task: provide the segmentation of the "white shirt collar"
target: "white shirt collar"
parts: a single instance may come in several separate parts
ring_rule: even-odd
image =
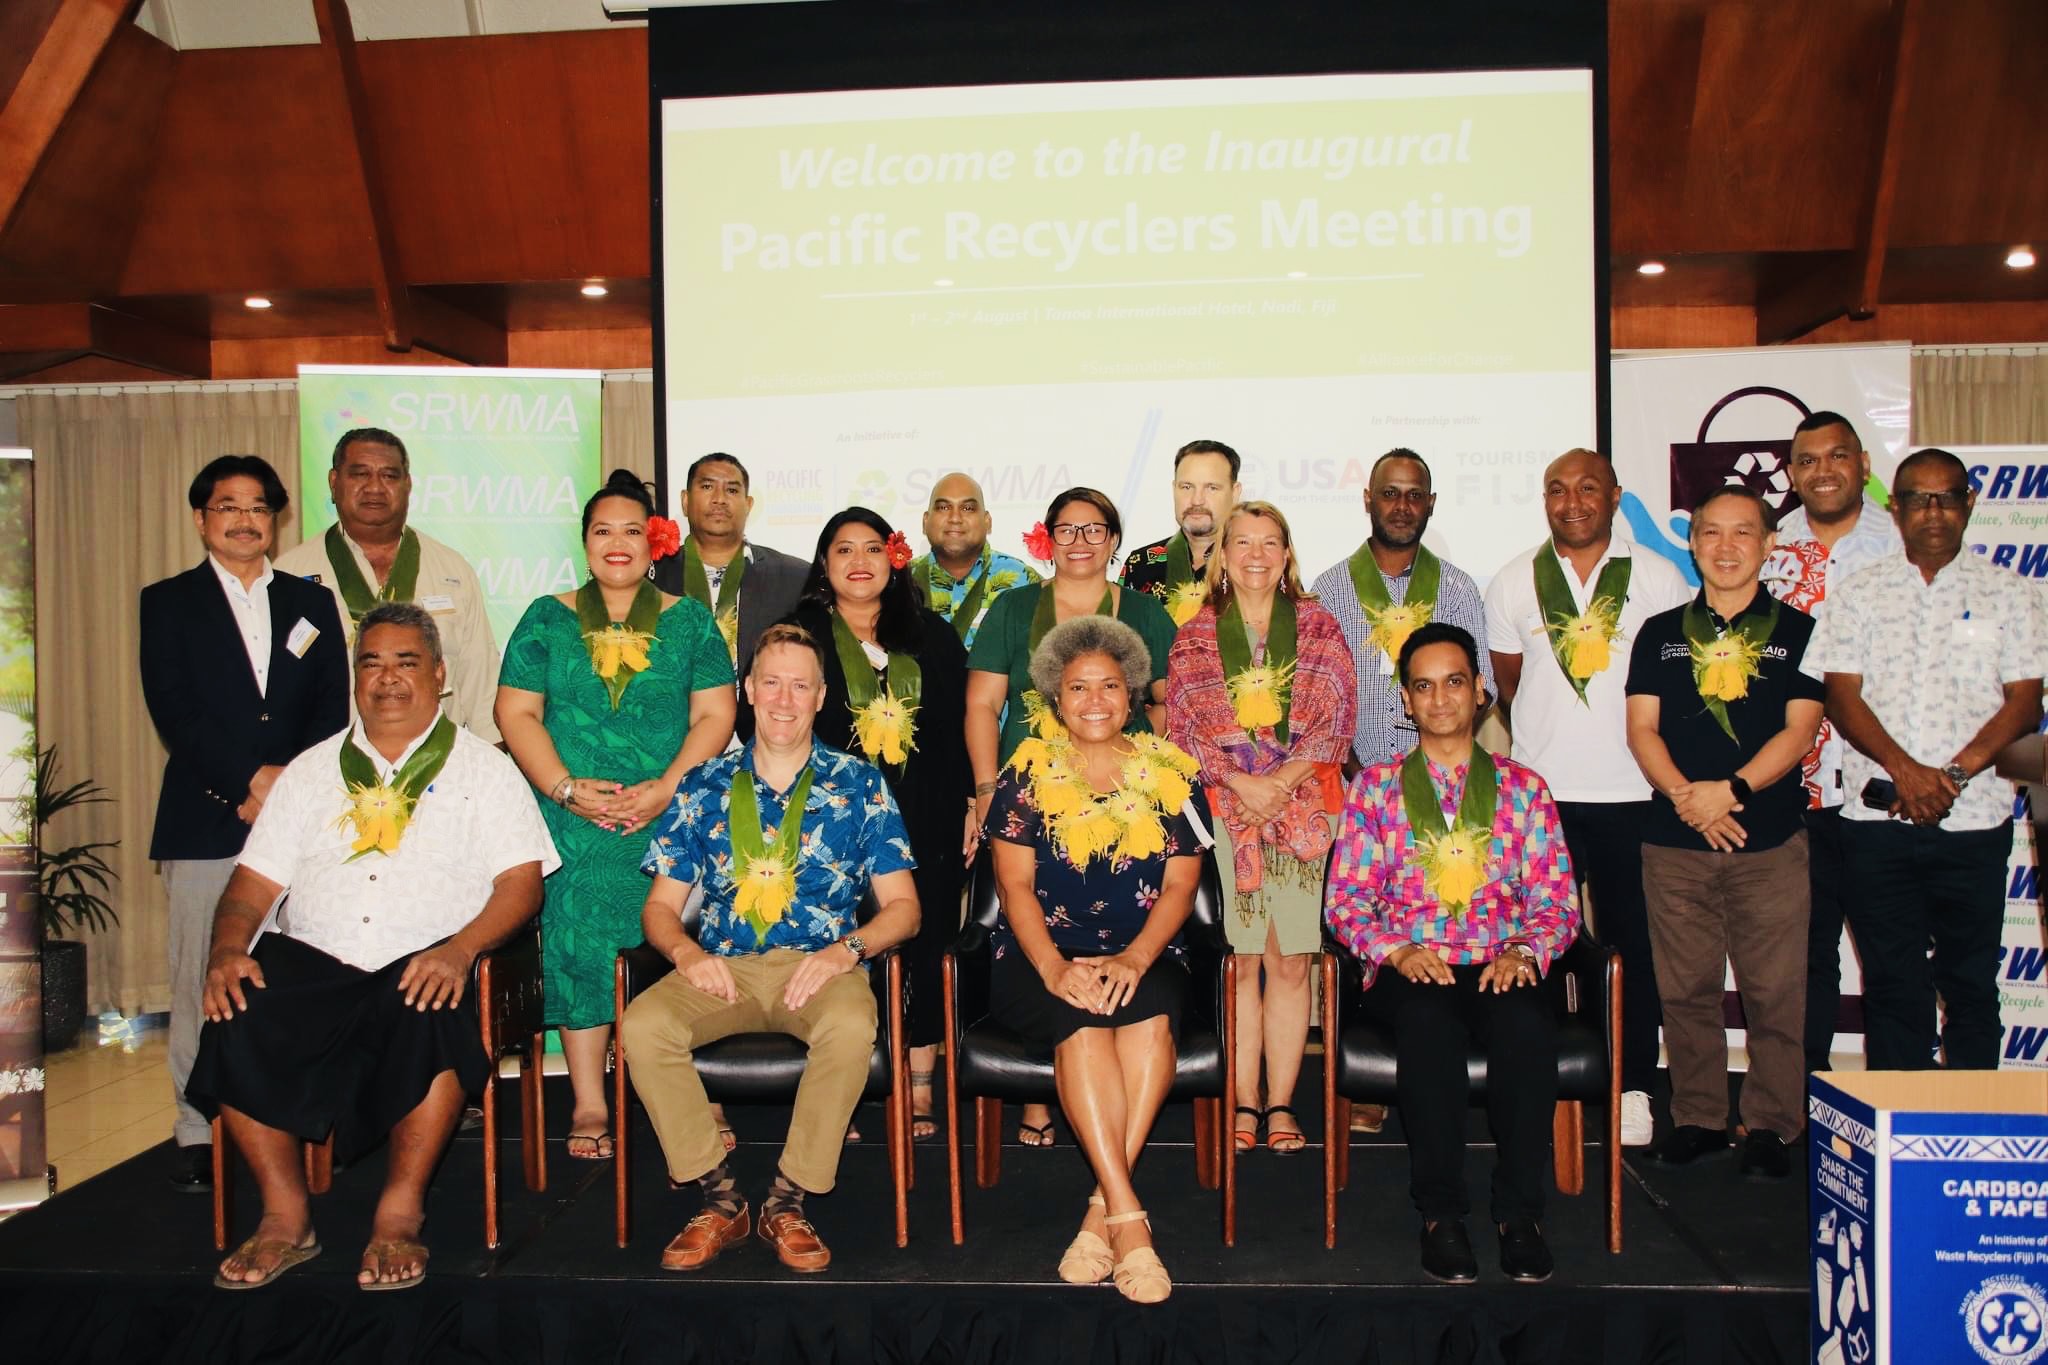
[[[254,583],[245,588],[240,578],[225,566],[209,551],[208,562],[227,591],[239,597],[250,598],[266,591],[275,575],[269,560],[265,558],[263,570]]]
[[[442,717],[442,711],[438,706],[434,719],[410,742],[395,760],[387,762],[381,752],[367,739],[360,717],[351,723],[349,739],[359,750],[368,755],[379,771],[380,777],[386,780],[401,767],[430,736]]]

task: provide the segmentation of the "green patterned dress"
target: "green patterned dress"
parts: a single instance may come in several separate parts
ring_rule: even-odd
[[[543,723],[566,767],[576,776],[612,779],[629,785],[659,776],[674,759],[687,734],[691,692],[733,683],[730,659],[709,610],[687,597],[661,612],[648,667],[625,688],[618,710],[612,711],[604,683],[593,669],[574,609],[549,596],[531,603],[507,644],[500,684],[544,695]],[[578,1029],[610,1024],[614,1014],[613,965],[617,951],[642,943],[641,914],[650,881],[640,870],[648,836],[610,833],[536,794],[562,862],[561,869],[546,879],[540,927],[547,1020],[550,1025]]]

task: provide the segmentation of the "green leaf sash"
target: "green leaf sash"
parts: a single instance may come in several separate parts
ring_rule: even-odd
[[[785,916],[795,899],[795,873],[800,847],[802,820],[815,769],[807,761],[785,804],[783,820],[771,844],[764,831],[752,772],[743,764],[736,767],[730,786],[729,827],[734,857],[735,913],[748,922],[760,940]]]
[[[885,684],[878,682],[877,673],[856,636],[837,611],[830,613],[835,653],[846,680],[848,710],[852,713],[856,740],[868,761],[893,767],[900,774],[915,743],[916,716],[921,702],[921,667],[915,656],[896,650],[888,654]]]
[[[964,642],[973,630],[983,603],[987,597],[992,575],[992,551],[985,543],[980,556],[968,575],[969,589],[956,609],[953,605],[950,590],[934,592],[931,581],[935,560],[929,555],[912,564],[912,577],[931,609],[948,616],[959,638]]]
[[[1591,706],[1586,696],[1590,679],[1610,666],[1612,641],[1619,635],[1619,616],[1627,597],[1633,561],[1628,557],[1611,557],[1597,579],[1592,597],[1584,613],[1579,613],[1556,552],[1547,544],[1534,555],[1533,567],[1535,594],[1555,659],[1583,705]]]
[[[348,863],[373,853],[386,856],[396,853],[419,799],[440,773],[454,747],[457,729],[445,714],[440,716],[427,738],[394,773],[388,784],[380,775],[374,759],[356,744],[356,731],[350,730],[339,751],[339,769],[349,803],[337,825],[353,825],[357,836]]]
[[[1249,734],[1270,725],[1279,744],[1289,743],[1288,719],[1291,708],[1291,689],[1297,656],[1297,619],[1295,601],[1284,592],[1275,593],[1263,665],[1254,666],[1249,636],[1234,593],[1217,625],[1217,642],[1224,675],[1236,718]]]
[[[1757,590],[1769,605],[1762,617],[1744,611],[1728,631],[1717,630],[1708,611],[1697,598],[1683,609],[1682,631],[1689,644],[1694,682],[1707,710],[1732,742],[1740,743],[1727,711],[1727,703],[1745,697],[1749,682],[1757,675],[1764,648],[1772,638],[1780,618],[1780,602],[1762,589]]]
[[[1175,626],[1183,625],[1197,614],[1207,598],[1206,575],[1193,566],[1191,548],[1184,533],[1176,532],[1168,541],[1165,551],[1166,571],[1162,586],[1162,595]]]
[[[594,672],[604,682],[612,710],[617,710],[626,687],[633,678],[650,666],[649,648],[657,639],[661,594],[651,581],[641,581],[624,622],[612,622],[599,585],[593,577],[577,590],[576,609],[583,640],[590,655]]]
[[[1369,643],[1380,650],[1390,662],[1396,662],[1409,634],[1432,619],[1440,592],[1442,562],[1430,551],[1419,544],[1402,605],[1394,604],[1384,575],[1373,556],[1369,541],[1361,544],[1348,561],[1349,573],[1359,601],[1370,627]]]
[[[1040,596],[1034,608],[1027,645],[1027,660],[1035,654],[1045,637],[1057,623],[1054,583],[1048,580],[1040,585]],[[1023,694],[1022,701],[1036,728],[1040,717],[1046,717],[1057,727],[1056,714],[1047,702],[1033,688]],[[1103,597],[1093,614],[1103,616],[1115,616],[1115,597],[1113,588],[1106,586]],[[1142,706],[1145,701],[1141,698],[1133,698],[1132,707]]]
[[[1445,822],[1424,751],[1419,745],[1403,760],[1400,771],[1403,806],[1424,875],[1425,887],[1455,919],[1468,912],[1472,896],[1487,883],[1486,867],[1498,802],[1498,772],[1492,757],[1475,741],[1472,746],[1465,785],[1453,825]]]
[[[738,603],[741,584],[747,565],[744,543],[726,567],[715,600],[710,590],[708,574],[693,536],[686,536],[683,545],[684,574],[683,585],[685,594],[701,602],[710,610],[733,663],[737,666]]]
[[[338,523],[327,528],[323,546],[334,573],[335,584],[349,613],[351,629],[358,628],[365,614],[381,603],[414,601],[420,561],[419,537],[409,526],[403,530],[391,570],[383,587],[373,592],[356,563],[351,546]]]

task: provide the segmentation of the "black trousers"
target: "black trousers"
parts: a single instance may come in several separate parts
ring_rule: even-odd
[[[1933,1068],[1937,992],[1943,1009],[1938,1036],[1949,1069],[1997,1069],[2001,1034],[1997,976],[2012,828],[2009,821],[1983,831],[1945,831],[1895,821],[1844,820],[1842,826],[1847,868],[1847,917],[1857,944],[1862,971],[1868,1066],[1879,1071]]]
[[[466,988],[459,1006],[425,1011],[407,1007],[397,987],[409,955],[370,973],[280,933],[265,933],[253,951],[267,985],[244,984],[248,1008],[227,1021],[205,1023],[186,1096],[209,1119],[225,1104],[272,1128],[316,1142],[334,1133],[336,1160],[351,1163],[384,1139],[396,1124],[417,1108],[440,1073],[453,1069],[466,1094],[479,1094],[488,1078],[474,991]]]
[[[1478,990],[1481,965],[1458,965],[1453,986],[1412,983],[1392,968],[1382,967],[1365,996],[1367,1008],[1389,1024],[1396,1036],[1398,1108],[1411,1159],[1411,1198],[1425,1221],[1462,1217],[1470,1210],[1464,1170],[1470,1089],[1466,1057],[1476,1044],[1487,1056],[1486,1106],[1497,1153],[1491,1188],[1491,1217],[1497,1222],[1542,1216],[1557,1090],[1556,1008],[1541,990],[1526,986],[1499,993]]]
[[[1652,809],[1650,801],[1606,803],[1558,802],[1558,808],[1577,881],[1592,889],[1591,935],[1597,942],[1620,951],[1623,971],[1622,1086],[1625,1091],[1652,1091],[1657,1071],[1662,1007],[1656,983],[1643,882],[1640,832]]]
[[[1805,1065],[1808,1072],[1830,1070],[1831,1050],[1839,1013],[1841,976],[1840,945],[1845,919],[1845,861],[1840,808],[1806,810],[1803,818],[1808,835],[1808,863],[1810,902],[1804,1032]]]

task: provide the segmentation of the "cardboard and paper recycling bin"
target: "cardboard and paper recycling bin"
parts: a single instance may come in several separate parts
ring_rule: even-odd
[[[1960,1072],[1816,1073],[1809,1091],[1810,1341],[1817,1365],[1931,1365],[1935,1362],[2029,1365],[2048,1356],[2048,1071]]]

